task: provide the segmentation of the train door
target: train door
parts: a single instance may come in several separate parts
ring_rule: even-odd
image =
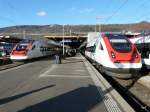
[[[104,73],[103,64],[104,61],[105,63],[106,57],[104,52],[104,48],[101,41],[101,38],[99,38],[97,44],[97,46],[95,54],[96,66],[101,72],[102,73]]]
[[[100,64],[102,63],[103,57],[105,57],[104,54],[104,49],[102,44],[101,39],[99,39],[98,44],[96,50],[97,52],[95,57],[97,62]]]
[[[92,47],[92,59],[95,60],[96,60],[97,52],[98,39],[98,37],[95,41],[94,45]]]
[[[36,51],[36,45],[33,45],[31,49],[30,54],[31,58],[36,57],[37,56]]]
[[[94,61],[95,59],[95,54],[96,44],[94,44],[91,48],[91,55],[93,56],[91,56]]]

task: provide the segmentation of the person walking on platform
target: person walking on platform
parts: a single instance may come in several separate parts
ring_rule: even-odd
[[[55,64],[61,64],[61,53],[59,49],[60,48],[56,48],[55,60]]]

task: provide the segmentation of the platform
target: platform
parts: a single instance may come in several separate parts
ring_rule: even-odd
[[[3,112],[61,112],[135,112],[128,104],[100,74],[84,57],[79,54],[74,57],[68,57],[62,60],[62,64],[55,64],[54,60],[47,59],[24,65],[18,67],[13,69],[0,72],[0,111]]]
[[[93,112],[132,112],[134,111],[128,104],[114,89],[102,76],[81,54],[79,54],[75,57],[69,57],[62,61],[62,64],[55,64],[49,69],[47,71],[40,75],[41,79],[42,77],[53,78],[65,78],[67,83],[67,80],[82,80],[86,85],[87,86],[82,86],[76,90],[71,91],[71,93],[77,92],[77,94],[73,94],[72,98],[77,96],[75,95],[79,95],[80,99],[78,98],[76,99],[78,102],[69,102],[72,103],[77,103],[72,105],[70,112],[79,112],[80,110],[84,110],[81,112],[85,112],[87,109],[92,111]],[[60,106],[64,108],[66,102],[68,103],[67,99],[66,101],[64,100],[63,106]],[[86,105],[88,107],[81,106],[79,102],[80,102],[82,102],[82,105]],[[83,93],[81,92],[83,94],[81,94],[76,91],[83,91]],[[87,104],[90,106],[89,108],[87,105]],[[61,109],[59,110],[58,108],[58,111],[61,111]],[[77,109],[76,111],[73,109]],[[69,112],[69,110],[65,110],[67,111]]]

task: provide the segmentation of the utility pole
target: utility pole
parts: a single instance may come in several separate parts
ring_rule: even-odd
[[[71,28],[70,31],[70,38],[72,34]]]
[[[26,32],[27,31],[23,30],[23,38],[26,39]]]
[[[98,16],[97,15],[96,20],[95,32],[101,32],[101,25],[100,20],[103,19],[102,17]]]

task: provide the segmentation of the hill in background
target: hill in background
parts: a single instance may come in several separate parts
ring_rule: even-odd
[[[25,31],[26,33],[41,34],[62,34],[62,25],[59,25],[55,24],[53,25],[28,25],[14,26],[2,28],[0,28],[0,33],[1,35],[7,33],[23,33]],[[145,21],[143,21],[143,22],[131,24],[115,24],[101,25],[101,31],[104,32],[115,32],[130,31],[137,32],[146,31],[150,31],[150,23]],[[94,32],[95,30],[95,25],[65,25],[64,27],[65,33],[69,34],[70,33],[80,33],[81,31],[81,33],[85,32],[83,33],[90,32]],[[97,28],[98,30],[98,25]]]

